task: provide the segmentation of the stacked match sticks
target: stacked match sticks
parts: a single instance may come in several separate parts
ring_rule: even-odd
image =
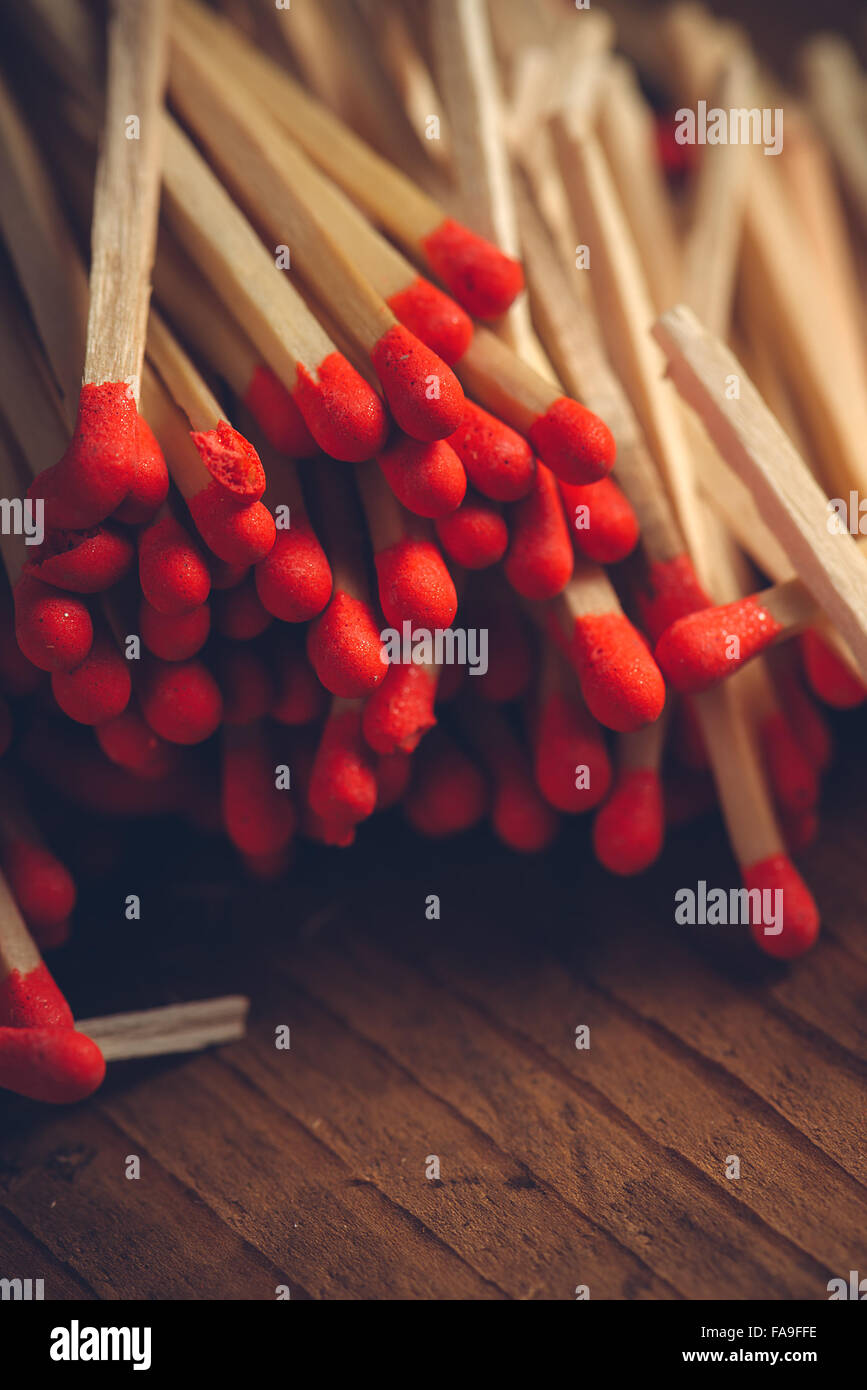
[[[9,18],[11,65],[0,81],[0,294],[0,471],[7,498],[44,504],[45,537],[2,536],[7,585],[0,604],[0,863],[0,1083],[47,1100],[76,1099],[100,1083],[99,1049],[78,1033],[38,954],[67,940],[76,885],[33,821],[28,804],[34,778],[91,812],[129,817],[173,813],[227,837],[252,875],[285,874],[296,837],[346,846],[363,820],[399,803],[420,835],[451,835],[486,819],[511,850],[543,850],[567,818],[594,810],[594,852],[614,874],[638,874],[660,854],[666,824],[702,812],[712,778],[745,887],[783,890],[783,932],[754,938],[770,955],[792,959],[815,942],[819,912],[790,858],[811,839],[831,741],[817,702],[851,708],[867,696],[867,560],[854,538],[829,526],[827,497],[864,493],[867,401],[863,255],[853,231],[865,217],[864,77],[844,44],[820,37],[804,53],[802,93],[781,95],[740,32],[693,5],[671,5],[650,28],[624,3],[617,33],[609,16],[553,0],[331,0],[316,10],[232,3],[232,21],[196,0],[113,0],[104,62],[100,5],[34,0]],[[776,161],[747,145],[682,147],[642,94],[643,75],[675,106],[782,107],[791,138]],[[244,1001],[228,1000],[191,1017],[90,1021],[110,1057],[237,1037]],[[443,631],[465,634],[479,671],[443,657]]]

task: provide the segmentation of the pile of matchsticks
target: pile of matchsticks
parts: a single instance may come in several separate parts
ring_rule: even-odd
[[[867,563],[849,530],[830,526],[828,499],[867,495],[867,342],[864,313],[867,146],[863,72],[842,41],[819,36],[801,54],[802,89],[781,93],[741,32],[694,5],[603,12],[550,0],[328,0],[279,8],[269,0],[113,0],[34,0],[10,17],[12,66],[0,79],[0,469],[8,516],[46,529],[39,545],[5,525],[1,543],[8,584],[0,605],[0,742],[11,750],[1,774],[0,1084],[49,1100],[78,1099],[98,1086],[105,1065],[96,1044],[80,1034],[38,953],[67,940],[75,885],[28,815],[26,790],[34,778],[93,813],[137,817],[171,812],[227,837],[253,875],[282,876],[295,837],[347,846],[364,820],[398,802],[420,835],[445,837],[486,819],[513,851],[542,851],[569,817],[594,811],[594,853],[615,874],[638,874],[659,856],[666,827],[720,804],[745,887],[783,891],[783,931],[752,934],[768,954],[791,960],[816,941],[819,912],[790,858],[811,840],[831,741],[819,704],[850,708],[867,696]],[[784,150],[773,158],[752,144],[678,146],[671,113],[702,101],[719,110],[784,110]],[[475,668],[448,658],[474,650]]]

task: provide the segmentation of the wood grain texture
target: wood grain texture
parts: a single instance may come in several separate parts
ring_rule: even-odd
[[[715,820],[681,831],[653,871],[636,883],[612,879],[591,863],[581,823],[541,859],[506,855],[482,833],[432,851],[389,816],[352,851],[303,850],[290,883],[271,889],[244,887],[212,841],[182,842],[169,826],[127,857],[82,903],[80,940],[50,963],[80,1015],[243,989],[254,1001],[247,1038],[215,1053],[113,1065],[103,1092],[82,1106],[60,1111],[0,1096],[0,1263],[8,1276],[45,1277],[47,1298],[271,1299],[284,1283],[296,1299],[573,1299],[578,1283],[606,1299],[825,1299],[828,1279],[857,1266],[867,1204],[863,1123],[867,1049],[863,1019],[867,974],[862,915],[867,891],[853,872],[864,761],[861,754],[834,774],[824,835],[803,865],[828,921],[820,947],[791,970],[758,957],[739,929],[675,927],[672,893],[696,875],[723,886],[737,881]],[[118,908],[145,855],[167,867],[149,883],[141,939],[117,933]],[[440,894],[442,921],[425,919],[425,897]],[[590,1026],[590,1050],[575,1049],[575,1028]],[[123,1175],[130,1154],[141,1156],[141,1179]],[[292,1030],[288,1052],[273,1045],[280,1025]],[[741,1158],[741,1179],[724,1176],[731,1154]],[[440,1158],[439,1181],[424,1176],[431,1154]]]

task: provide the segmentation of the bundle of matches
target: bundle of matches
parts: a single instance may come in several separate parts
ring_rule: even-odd
[[[594,812],[594,853],[613,874],[639,874],[661,854],[666,824],[703,811],[711,778],[747,892],[754,940],[769,955],[791,960],[816,941],[819,912],[789,856],[810,841],[831,740],[816,701],[849,708],[867,696],[867,562],[848,530],[828,526],[829,494],[860,492],[867,403],[861,257],[849,228],[865,220],[863,77],[844,44],[820,37],[804,53],[804,92],[783,99],[741,32],[694,5],[672,5],[649,27],[625,3],[611,16],[551,0],[349,0],[311,12],[247,0],[224,14],[195,0],[112,0],[104,39],[95,5],[36,0],[7,19],[16,66],[0,80],[0,293],[0,466],[12,516],[33,521],[1,537],[8,587],[0,607],[0,740],[6,752],[0,854],[9,885],[0,927],[0,958],[17,990],[68,935],[76,885],[34,826],[23,796],[34,777],[92,812],[128,817],[181,813],[198,829],[224,832],[251,875],[273,879],[289,871],[295,838],[348,846],[364,820],[399,803],[421,836],[449,836],[485,820],[513,851],[544,850],[567,817]],[[47,1100],[77,1099],[101,1080],[96,1043],[41,1035],[72,1024],[64,1001],[58,1019],[7,1005],[0,1043],[0,1083]],[[201,1044],[238,1035],[245,1001],[214,1001],[213,1025],[90,1021],[108,1056]],[[736,136],[685,144],[643,97],[642,76],[687,114],[759,117]],[[762,116],[782,111],[794,133],[777,160],[762,155]],[[771,932],[753,903],[770,890],[783,900]]]

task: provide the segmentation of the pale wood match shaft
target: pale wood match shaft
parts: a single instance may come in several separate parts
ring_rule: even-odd
[[[90,302],[83,379],[86,384],[128,381],[138,402],[159,202],[162,129],[160,115],[166,76],[168,0],[115,0],[109,31],[109,54],[103,146],[96,173],[91,240]]]

